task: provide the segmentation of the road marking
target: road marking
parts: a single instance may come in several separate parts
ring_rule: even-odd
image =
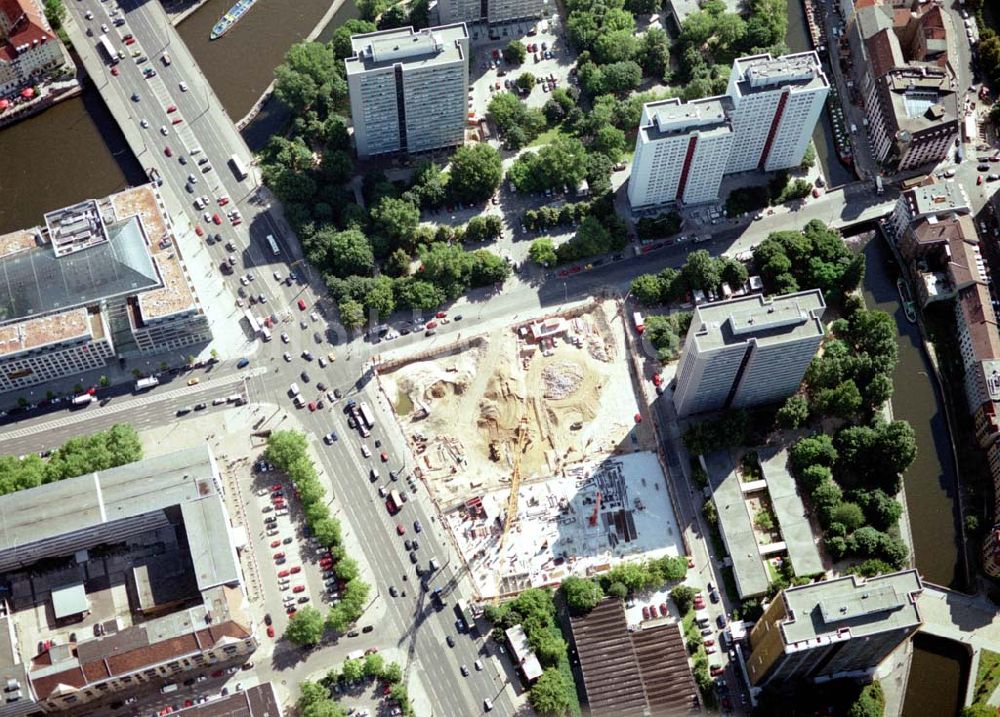
[[[165,392],[147,394],[135,399],[94,409],[90,408],[77,411],[54,420],[11,431],[0,433],[0,442],[6,441],[60,428],[99,417],[130,411],[137,408],[201,392],[233,383],[243,381],[244,377],[250,377],[267,373],[267,367],[258,367],[242,373],[226,375],[204,381],[194,386],[185,386]]]

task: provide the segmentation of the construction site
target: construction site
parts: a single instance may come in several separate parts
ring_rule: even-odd
[[[655,436],[637,397],[618,304],[611,301],[579,307],[569,313],[519,321],[417,355],[383,356],[378,369],[380,386],[396,412],[417,463],[414,469],[436,502],[483,597],[514,593],[527,587],[555,583],[568,574],[591,574],[629,556],[683,554],[661,467],[655,451]]]

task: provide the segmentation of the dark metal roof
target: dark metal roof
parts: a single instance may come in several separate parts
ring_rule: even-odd
[[[688,658],[678,624],[670,624],[629,632],[622,601],[614,598],[606,598],[586,616],[571,619],[572,634],[579,659],[589,711],[595,717],[642,717],[647,714],[656,717],[678,717],[702,713],[697,700],[698,690],[688,664]]]

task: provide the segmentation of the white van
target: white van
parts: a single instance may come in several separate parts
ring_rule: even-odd
[[[304,400],[301,395],[296,395],[294,398],[294,403],[297,408],[303,408],[306,404]]]
[[[178,690],[179,688],[176,683],[172,683],[163,686],[160,691],[164,694],[170,693]]]
[[[300,391],[299,387],[298,387],[297,383],[292,383],[290,386],[290,392],[292,396],[296,396],[299,395]]]

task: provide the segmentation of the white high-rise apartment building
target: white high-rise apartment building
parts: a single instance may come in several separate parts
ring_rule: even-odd
[[[355,142],[358,154],[362,157],[401,152],[416,153],[463,144],[465,135],[469,50],[469,39],[465,24],[461,23],[415,31],[410,27],[352,36],[352,47],[355,55],[345,60]]]
[[[816,52],[806,52],[774,58],[769,54],[735,59],[730,78],[727,93],[734,107],[732,116],[735,138],[726,173],[756,170],[772,171],[798,166],[801,162],[829,92],[829,86]]]
[[[826,307],[821,290],[815,289],[786,295],[770,297],[754,295],[702,305],[695,310],[677,371],[674,404],[679,415],[684,416],[709,411],[750,406],[774,402],[793,394],[797,389],[824,336],[824,328],[821,319]]]
[[[687,205],[716,201],[723,175],[751,170],[773,171],[798,166],[801,162],[830,88],[816,52],[809,52],[775,58],[768,54],[736,59],[726,95],[683,103],[676,99],[648,104],[644,107],[637,138],[628,194],[631,205],[638,208],[674,203]]]
[[[726,111],[731,105],[726,97],[703,99],[683,104],[676,98],[644,105],[638,134],[634,164],[628,194],[630,205],[635,208],[660,205],[672,202],[692,204],[715,201],[726,168],[734,135],[731,121]]]
[[[437,4],[438,21],[443,24],[463,22],[470,24],[485,22],[491,25],[508,22],[542,17],[547,0],[439,0]]]

